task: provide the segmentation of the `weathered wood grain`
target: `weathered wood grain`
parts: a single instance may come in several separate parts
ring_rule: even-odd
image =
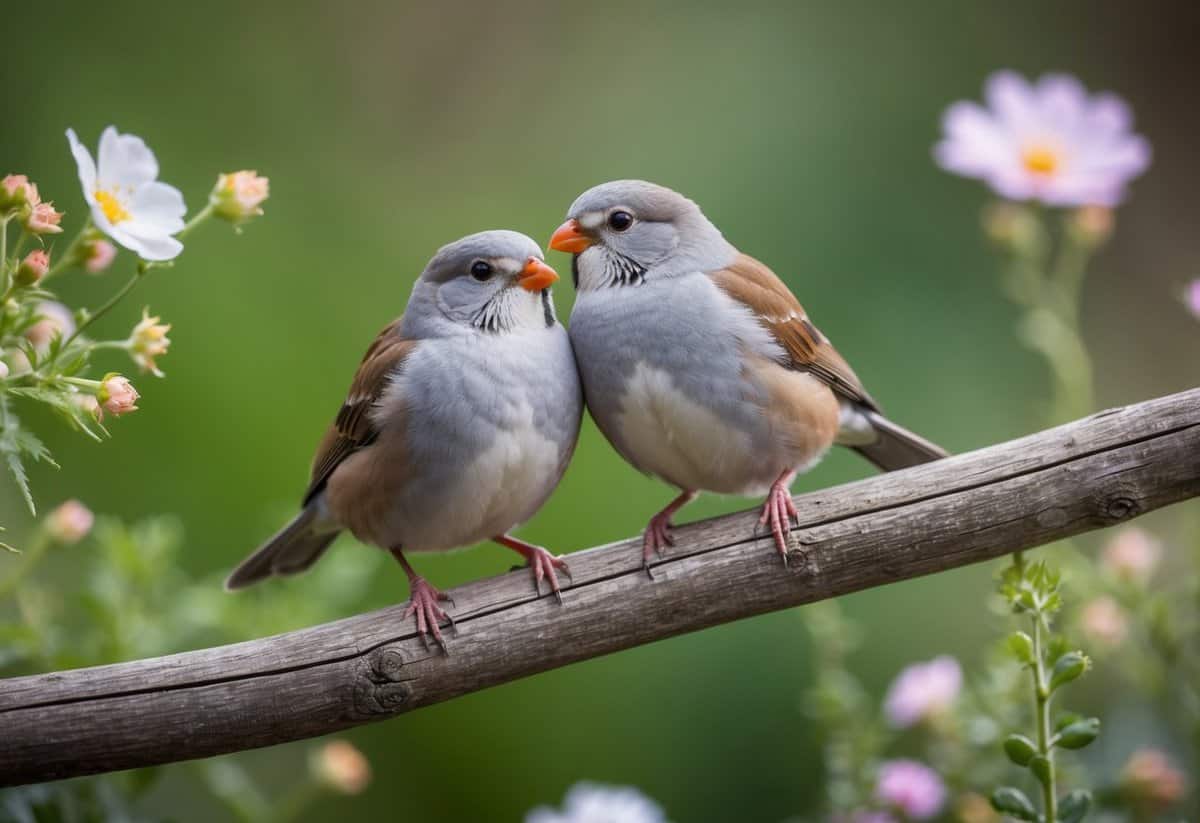
[[[560,608],[550,598],[536,599],[524,570],[453,589],[459,632],[447,657],[424,650],[399,606],[275,637],[147,660],[0,681],[0,785],[42,781],[201,757],[310,737],[384,718],[548,669],[728,621],[953,568],[1130,519],[1153,509],[1200,494],[1200,389],[1101,413],[1058,428],[951,459],[798,497],[799,520],[789,568],[781,566],[768,534],[756,535],[754,511],[681,526],[677,545],[647,579],[640,569],[640,540],[624,541],[570,555],[574,580]]]

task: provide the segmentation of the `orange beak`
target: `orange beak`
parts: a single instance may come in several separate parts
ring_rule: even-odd
[[[584,233],[577,220],[569,219],[556,230],[550,239],[549,248],[554,250],[576,254],[583,251],[595,243],[593,239]]]
[[[555,270],[536,258],[530,257],[517,279],[517,283],[523,288],[532,292],[541,292],[559,279],[558,275]]]

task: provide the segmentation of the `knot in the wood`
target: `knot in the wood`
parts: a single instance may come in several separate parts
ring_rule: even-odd
[[[1116,494],[1108,497],[1103,501],[1102,512],[1104,517],[1111,521],[1120,521],[1134,517],[1141,513],[1141,507],[1138,501],[1134,498],[1125,494]]]
[[[368,715],[391,714],[405,708],[411,695],[410,689],[402,680],[403,669],[407,661],[402,651],[398,647],[386,646],[369,653],[360,663],[360,671],[355,688],[355,705],[360,713]]]

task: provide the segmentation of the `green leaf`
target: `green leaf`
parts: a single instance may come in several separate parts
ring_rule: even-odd
[[[18,419],[8,407],[7,398],[1,398],[0,403],[0,450],[3,454],[5,462],[23,496],[31,514],[36,516],[36,505],[33,498],[22,456],[26,456],[37,462],[46,462],[57,468],[48,450],[37,437],[21,428]]]
[[[1085,655],[1077,651],[1072,651],[1061,656],[1053,666],[1049,686],[1050,691],[1053,692],[1063,685],[1076,679],[1089,668],[1090,662]]]
[[[1056,745],[1067,749],[1079,749],[1088,745],[1100,734],[1100,719],[1093,717],[1077,721],[1067,726],[1060,731],[1056,741]]]
[[[1082,820],[1089,810],[1092,802],[1092,797],[1089,791],[1080,789],[1072,791],[1060,799],[1058,809],[1058,820],[1062,823],[1077,823]]]
[[[1025,665],[1030,665],[1034,662],[1033,643],[1031,638],[1026,632],[1018,631],[1009,636],[1006,643],[1007,648],[1012,655],[1021,663]]]
[[[1033,823],[1038,820],[1038,813],[1029,798],[1019,789],[1014,787],[1002,787],[995,790],[991,797],[991,803],[994,809],[999,812],[1015,818]]]
[[[1018,766],[1027,766],[1037,752],[1036,747],[1032,740],[1020,734],[1012,734],[1004,739],[1003,747],[1010,760]]]
[[[1044,755],[1036,755],[1028,762],[1028,768],[1043,786],[1053,783],[1053,764]]]

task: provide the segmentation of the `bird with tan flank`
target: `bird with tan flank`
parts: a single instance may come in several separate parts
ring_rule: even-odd
[[[226,588],[236,590],[273,575],[293,574],[311,567],[342,530],[392,553],[410,578],[411,599],[404,618],[414,616],[423,643],[429,633],[445,651],[440,621],[454,622],[439,604],[450,599],[414,572],[405,553],[443,551],[489,539],[521,553],[531,567],[536,590],[544,578],[561,604],[557,569],[570,575],[564,560],[507,534],[541,508],[563,475],[576,444],[582,412],[581,390],[567,333],[556,319],[549,287],[558,279],[532,238],[510,231],[489,231],[463,238],[440,249],[417,280],[404,315],[386,327],[367,350],[339,412],[318,447],[300,514],[230,574]]]
[[[673,542],[671,517],[701,491],[766,497],[759,524],[770,528],[776,548],[787,563],[787,531],[796,515],[789,488],[797,474],[811,468],[834,443],[850,446],[883,470],[894,470],[945,457],[946,451],[887,419],[845,360],[813,323],[787,287],[767,266],[733,247],[692,201],[670,189],[644,181],[628,180],[601,184],[580,195],[568,211],[568,220],[551,236],[550,248],[572,254],[577,296],[569,325],[588,409],[611,444],[632,465],[677,487],[681,493],[649,522],[643,534],[643,567]]]

